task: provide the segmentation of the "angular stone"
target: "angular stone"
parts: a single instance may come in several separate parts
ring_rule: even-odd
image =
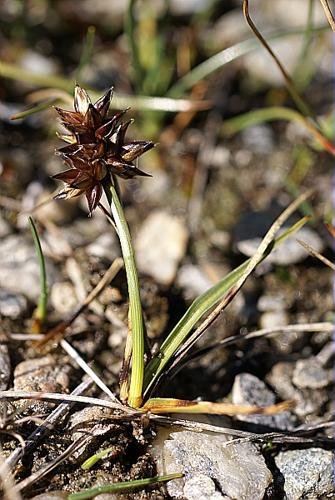
[[[275,404],[276,400],[275,394],[267,387],[265,383],[253,375],[248,373],[243,373],[236,376],[232,391],[232,403],[239,405],[255,405],[263,407]],[[265,415],[239,415],[237,419],[277,429],[292,429],[295,419],[289,411],[284,411],[277,414],[269,416]]]
[[[214,435],[185,431],[181,432],[173,432],[166,438],[163,432],[156,442],[153,452],[157,460],[158,474],[166,474],[176,472],[181,472],[185,473],[185,478],[172,481],[167,484],[167,489],[170,496],[177,499],[192,498],[202,499],[209,498],[213,500],[226,497],[242,500],[262,500],[266,489],[272,481],[271,472],[267,469],[264,459],[252,443],[227,444],[228,436]],[[220,487],[213,489],[212,482]],[[196,496],[191,496],[195,490],[196,485]],[[202,477],[203,481],[198,480]]]
[[[331,381],[332,377],[329,371],[324,369],[318,359],[314,357],[297,361],[296,365],[294,369],[293,376],[292,380],[296,387],[303,389],[307,388],[310,389],[320,389],[326,387]]]
[[[40,358],[29,359],[18,364],[14,371],[14,390],[20,390],[29,392],[34,391],[52,393],[67,393],[70,383],[70,375],[72,371],[72,367],[65,363],[61,363],[53,355],[48,355]],[[49,409],[53,403],[36,401],[32,400],[27,403],[36,413],[42,413]],[[16,405],[25,407],[27,402],[20,400]]]
[[[334,498],[335,488],[334,490],[333,460],[333,452],[324,450],[319,448],[311,448],[302,450],[291,450],[279,453],[275,460],[277,466],[284,478],[284,489],[287,500],[312,500],[320,498]]]

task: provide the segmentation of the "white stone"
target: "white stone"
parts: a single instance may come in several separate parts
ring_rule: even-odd
[[[262,500],[266,489],[272,481],[272,476],[265,463],[264,459],[252,443],[226,444],[229,437],[222,435],[214,435],[187,431],[173,432],[167,438],[163,431],[156,440],[153,451],[157,464],[159,474],[166,474],[176,472],[182,472],[186,475],[183,479],[173,480],[167,484],[167,489],[170,496],[177,499],[208,498],[212,500],[226,497],[221,495],[222,491],[227,497],[242,500]],[[196,496],[190,496],[190,491],[194,491],[197,484],[197,491]],[[212,483],[217,484],[218,488],[214,491]],[[199,481],[199,477],[203,477],[203,482]]]
[[[149,275],[162,285],[170,285],[175,277],[178,265],[185,253],[188,237],[188,232],[184,223],[180,218],[171,215],[163,211],[155,211],[145,220],[139,231],[135,240],[136,259],[138,267],[141,272]]]

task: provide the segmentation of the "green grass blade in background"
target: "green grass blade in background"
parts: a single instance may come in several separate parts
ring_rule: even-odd
[[[85,68],[90,62],[92,57],[94,45],[96,30],[95,26],[89,26],[84,40],[81,57],[76,71],[76,81],[81,81],[83,73]]]
[[[124,31],[127,37],[130,52],[133,71],[133,79],[138,93],[141,93],[142,89],[142,85],[144,78],[144,72],[143,68],[141,64],[138,46],[138,43],[136,39],[136,23],[135,8],[136,0],[128,0],[128,5],[125,16],[124,25]]]
[[[39,330],[44,321],[46,317],[48,296],[47,276],[46,271],[45,261],[39,237],[36,226],[32,217],[28,218],[32,234],[35,247],[36,254],[38,258],[39,265],[40,271],[40,294],[36,311],[34,316],[37,323],[35,326]]]
[[[221,127],[221,133],[225,136],[231,136],[253,125],[270,121],[281,120],[293,121],[298,123],[308,130],[313,137],[318,141],[325,150],[334,155],[335,153],[335,146],[329,141],[327,136],[317,128],[313,124],[309,119],[297,111],[286,107],[267,107],[250,111],[224,121]]]
[[[210,57],[206,60],[195,67],[172,86],[167,94],[170,97],[181,97],[197,83],[211,75],[213,73],[221,69],[227,64],[253,51],[262,48],[258,41],[254,38],[252,38],[238,43],[219,52]],[[267,37],[268,41],[272,41],[294,35],[302,35],[305,31],[305,27],[283,31],[270,34]],[[313,33],[319,33],[328,30],[328,25],[321,25],[312,28]]]

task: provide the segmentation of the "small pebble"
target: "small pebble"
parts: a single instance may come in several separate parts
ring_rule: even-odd
[[[254,255],[263,237],[281,211],[281,207],[270,207],[269,209],[257,212],[249,212],[242,216],[238,222],[235,229],[235,240],[237,249],[243,254],[249,257]],[[305,242],[318,252],[322,252],[324,246],[324,242],[314,230],[308,227],[304,226],[293,236],[289,237],[284,241],[274,250],[270,254],[265,260],[278,265],[286,266],[301,262],[309,256],[308,252],[298,243],[297,238]],[[278,235],[290,227],[288,223],[278,233]]]
[[[40,272],[38,260],[32,241],[28,242],[22,235],[11,235],[0,241],[0,287],[4,288],[9,292],[24,295],[33,302],[37,302],[40,292],[40,286],[39,282]],[[47,257],[46,262],[48,285],[51,286],[55,281],[57,273],[56,269]]]
[[[260,326],[261,328],[272,329],[288,325],[289,321],[289,319],[288,315],[285,311],[281,310],[282,311],[278,310],[279,311],[268,311],[263,313],[260,318]]]
[[[20,390],[29,392],[33,391],[53,393],[64,393],[68,392],[72,367],[64,362],[60,363],[53,355],[48,355],[40,358],[30,359],[20,362],[16,367],[14,371],[14,390]],[[39,413],[47,411],[53,403],[32,400],[28,402],[29,407],[33,408],[35,412]],[[28,403],[21,399],[16,405],[24,407]]]
[[[260,125],[254,125],[249,127],[242,132],[242,141],[246,149],[255,153],[260,154],[267,154],[271,153],[274,147],[274,135],[272,129],[267,125],[258,124]]]
[[[184,289],[185,293],[186,299],[191,300],[202,294],[212,286],[212,282],[202,271],[198,266],[193,265],[189,264],[184,264],[178,271],[176,282],[177,286]]]
[[[239,405],[255,405],[263,407],[275,404],[276,400],[275,394],[267,387],[265,383],[253,375],[248,373],[243,373],[236,376],[232,390],[232,403]],[[277,414],[269,416],[263,415],[240,415],[237,419],[269,427],[283,430],[286,429],[292,429],[295,422],[293,415],[288,411],[284,411]]]
[[[327,390],[318,390],[298,389],[293,383],[293,375],[295,368],[295,363],[281,362],[273,366],[272,370],[267,376],[267,380],[275,390],[278,395],[284,400],[293,399],[296,403],[293,412],[299,417],[305,417],[312,414],[317,414],[328,399]]]
[[[286,302],[284,297],[278,294],[276,295],[265,294],[260,297],[257,304],[258,310],[262,312],[273,311],[282,311],[286,309]]]
[[[100,259],[104,259],[111,262],[120,256],[120,246],[116,236],[112,231],[101,235],[92,243],[86,247],[87,255],[91,255]]]
[[[10,234],[11,230],[9,225],[0,215],[0,238],[4,238]]]
[[[280,471],[284,478],[284,489],[287,500],[314,500],[320,498],[334,498],[334,493],[333,452],[324,450],[319,448],[311,448],[302,450],[291,450],[279,453],[275,460],[276,465]]]
[[[82,410],[75,412],[71,417],[69,423],[69,429],[71,432],[71,437],[74,442],[80,438],[83,434],[89,432],[90,440],[74,452],[74,457],[78,460],[82,461],[92,455],[92,451],[96,445],[100,444],[102,438],[106,437],[115,427],[115,426],[109,418],[112,412],[108,408],[92,407],[87,407]]]
[[[68,282],[57,282],[52,286],[50,296],[50,300],[52,305],[55,310],[61,314],[67,314],[73,312],[78,304],[78,300],[75,291],[74,287]]]
[[[152,277],[159,283],[163,285],[170,285],[175,277],[178,265],[185,253],[188,237],[188,231],[183,221],[179,218],[162,211],[155,211],[145,220],[140,229],[135,240],[135,248],[138,267],[141,272],[147,274]]]
[[[317,358],[313,357],[297,361],[293,372],[293,376],[292,380],[295,386],[302,389],[306,388],[313,389],[320,389],[326,387],[331,381],[331,373],[323,368],[320,362]]]
[[[23,316],[27,310],[28,304],[27,299],[21,294],[15,294],[7,292],[4,290],[0,290],[0,315],[13,319],[17,319]]]

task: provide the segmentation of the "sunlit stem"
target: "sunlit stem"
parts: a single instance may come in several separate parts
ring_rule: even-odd
[[[130,376],[129,391],[128,390],[128,377],[125,378],[121,376],[121,393],[120,397],[125,397],[128,391],[128,404],[136,408],[141,406],[144,371],[144,328],[138,277],[133,247],[129,230],[121,203],[115,185],[111,184],[105,187],[105,191],[111,208],[111,212],[116,226],[120,242],[127,277],[129,300],[129,325],[124,358],[124,375],[128,370],[130,359],[132,364]]]

